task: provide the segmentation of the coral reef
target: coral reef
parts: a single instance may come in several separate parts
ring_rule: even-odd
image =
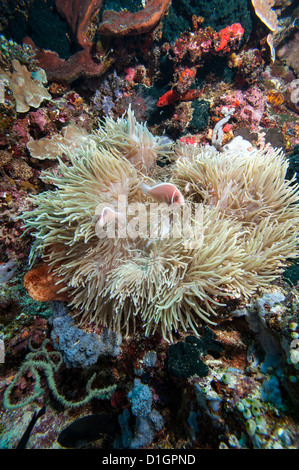
[[[51,273],[49,268],[47,264],[43,263],[33,269],[27,273],[24,279],[24,285],[29,294],[34,300],[39,301],[48,301],[55,300],[68,301],[68,295],[65,293],[59,294],[59,290],[66,284],[63,282],[59,282],[59,280],[56,276]]]
[[[48,80],[54,80],[73,81],[81,76],[91,76],[104,74],[111,64],[111,61],[103,59],[101,62],[97,62],[92,59],[91,51],[89,47],[87,47],[81,51],[75,53],[68,59],[61,59],[56,52],[39,49],[37,49],[33,41],[28,37],[25,42],[35,48],[36,52],[36,57],[39,65],[46,71]]]
[[[128,112],[116,120],[106,117],[105,122],[94,134],[93,139],[99,148],[103,147],[109,152],[111,148],[111,144],[113,141],[113,149],[121,153],[135,168],[141,170],[146,174],[151,172],[158,159],[161,159],[170,155],[172,142],[170,139],[152,135],[145,124],[138,123],[135,118],[134,114],[129,106]]]
[[[298,3],[287,0],[266,1],[178,0],[6,0],[0,3],[0,357],[0,448],[56,449],[79,448],[109,451],[109,459],[98,452],[101,464],[118,463],[124,449],[149,449],[158,463],[162,453],[173,463],[171,448],[197,461],[197,449],[298,449],[299,344],[298,179],[299,107],[298,62]]]
[[[202,26],[220,30],[235,22],[241,23],[246,32],[245,33],[246,39],[250,33],[252,28],[249,8],[247,3],[243,0],[235,0],[228,2],[220,2],[216,0],[211,0],[208,4],[203,0],[190,2],[186,0],[173,0],[168,15],[164,18],[163,25],[163,37],[164,41],[171,43],[179,36],[182,31],[186,31],[193,26],[197,18],[202,18],[204,22]]]
[[[206,327],[204,336],[199,339],[193,336],[188,336],[185,338],[185,342],[180,342],[170,345],[167,355],[166,367],[171,375],[177,377],[191,377],[195,375],[202,377],[208,375],[209,370],[208,366],[199,358],[211,351],[218,352],[223,348],[215,341],[216,335]]]
[[[264,69],[265,64],[262,55],[261,51],[257,49],[251,49],[247,50],[242,50],[239,54],[233,53],[229,56],[229,60],[228,65],[236,69],[238,74],[240,78],[250,85],[257,81],[260,77]]]
[[[15,260],[14,259],[10,259],[7,263],[4,263],[0,264],[0,283],[5,283],[13,277],[17,269],[17,264]]]
[[[251,0],[253,6],[257,15],[261,20],[270,30],[270,31],[274,33],[276,32],[278,25],[278,19],[275,11],[271,8],[274,4],[276,0],[268,0],[264,1],[258,0]],[[275,54],[276,56],[274,45],[274,38],[272,33],[267,35],[267,42],[270,49],[271,57],[273,62],[275,62]]]
[[[134,386],[128,395],[131,405],[132,414],[136,416],[136,432],[130,443],[130,448],[134,449],[147,446],[152,442],[155,432],[161,430],[163,426],[163,418],[156,410],[152,409],[152,393],[148,385],[142,384],[139,379],[135,379]]]
[[[175,63],[178,64],[188,59],[192,65],[198,65],[210,54],[220,53],[223,54],[230,52],[239,48],[244,32],[242,25],[238,23],[233,24],[217,32],[209,27],[204,29],[200,27],[200,23],[195,31],[182,33],[180,36],[171,47],[171,49]]]
[[[201,217],[194,221],[190,214],[184,220],[184,232],[173,238],[170,226],[161,227],[165,235],[160,239],[144,231],[135,233],[135,228],[125,237],[119,235],[124,228],[123,221],[132,229],[126,216],[126,207],[143,202],[145,206],[145,228],[149,215],[155,228],[158,223],[155,213],[149,214],[150,206],[139,186],[146,176],[136,170],[141,162],[150,175],[160,151],[165,152],[163,141],[156,140],[145,127],[137,124],[130,109],[127,118],[123,117],[115,122],[107,118],[105,125],[95,133],[85,151],[69,154],[70,166],[60,161],[60,176],[46,173],[41,178],[53,181],[59,189],[36,196],[36,209],[23,213],[27,226],[36,230],[34,243],[31,254],[32,259],[42,252],[47,266],[57,280],[51,284],[58,295],[70,295],[70,304],[81,309],[81,322],[99,322],[118,331],[139,313],[148,335],[160,325],[164,337],[172,337],[172,330],[191,327],[196,331],[197,317],[210,321],[208,317],[215,312],[216,297],[252,295],[256,289],[275,279],[286,264],[285,260],[296,256],[296,235],[298,227],[297,200],[297,187],[284,180],[287,164],[280,152],[267,147],[264,151],[252,150],[240,154],[233,146],[220,154],[208,147],[200,149],[180,144],[176,150],[176,160],[170,181],[184,194],[188,187],[187,197],[190,204],[201,203]],[[108,204],[117,216],[120,233],[101,232],[101,224],[94,218],[101,215]],[[47,287],[47,267],[46,276],[38,282]],[[121,208],[118,197],[126,198]],[[71,200],[75,185],[76,198]],[[59,278],[65,287],[59,289]],[[143,266],[148,266],[145,277]],[[149,164],[144,158],[149,155]]]

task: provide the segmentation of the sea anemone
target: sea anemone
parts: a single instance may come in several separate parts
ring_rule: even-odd
[[[169,158],[172,153],[172,141],[165,136],[154,136],[148,129],[145,123],[138,123],[129,105],[128,111],[115,121],[111,118],[107,116],[98,130],[94,132],[93,138],[96,142],[98,146],[103,146],[109,150],[112,148],[119,150],[123,156],[129,160],[136,168],[147,174],[152,170],[158,159]]]
[[[59,177],[47,171],[42,174],[42,180],[56,184],[57,189],[34,196],[35,209],[22,213],[26,224],[36,238],[31,251],[31,262],[41,256],[55,277],[63,282],[64,287],[59,291],[60,295],[67,292],[71,309],[81,325],[106,325],[116,332],[141,322],[147,336],[159,329],[167,340],[171,340],[174,330],[192,328],[196,334],[199,321],[215,322],[218,307],[229,297],[248,297],[260,286],[264,286],[276,278],[287,263],[285,259],[297,256],[296,238],[299,224],[297,185],[284,179],[288,164],[281,152],[268,148],[263,151],[240,152],[230,149],[219,152],[209,146],[201,148],[179,144],[175,149],[176,160],[167,170],[168,180],[184,195],[185,205],[172,207],[166,218],[161,217],[161,206],[153,207],[151,198],[141,190],[143,181],[150,185],[149,171],[153,174],[157,159],[165,150],[163,139],[153,136],[145,126],[137,123],[129,109],[127,116],[114,121],[108,118],[103,127],[93,135],[85,146],[68,155],[68,163],[59,162]],[[134,222],[132,232],[120,237],[123,213],[128,223]],[[105,227],[99,221],[107,206],[115,215]],[[144,212],[136,224],[133,214],[141,205]],[[120,196],[126,201],[122,207],[118,205]],[[146,142],[150,158],[144,152]],[[139,169],[139,162],[143,165],[144,173]],[[114,236],[108,236],[109,226]]]
[[[189,201],[202,202],[205,206],[218,208],[220,213],[226,218],[241,223],[239,242],[244,250],[242,266],[243,274],[239,290],[242,295],[249,296],[260,286],[264,286],[273,281],[287,264],[286,259],[297,257],[297,238],[299,222],[298,201],[298,186],[294,184],[295,179],[289,181],[285,179],[288,163],[282,151],[268,146],[262,151],[255,149],[239,152],[234,148],[229,148],[223,152],[218,152],[211,147],[206,147],[199,150],[189,146],[178,144],[176,152],[178,158],[173,171],[172,182],[180,189],[191,187]]]
[[[123,261],[109,273],[104,294],[113,301],[114,312],[126,311],[129,319],[139,313],[146,335],[161,329],[163,337],[172,339],[172,331],[176,331],[180,328],[185,331],[190,326],[197,335],[196,327],[201,319],[209,323],[213,323],[209,318],[210,314],[215,314],[215,306],[219,305],[217,297],[222,296],[233,295],[234,280],[242,277],[242,251],[238,245],[239,225],[223,218],[217,209],[211,209],[205,208],[201,222],[193,220],[190,226],[192,230],[192,239],[188,236],[188,232],[176,238],[170,238],[155,240],[150,243],[143,244],[142,249],[136,250],[131,260]]]

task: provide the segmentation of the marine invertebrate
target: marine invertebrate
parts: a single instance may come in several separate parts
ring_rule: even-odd
[[[67,59],[61,59],[56,52],[48,50],[38,49],[31,38],[27,38],[23,41],[36,49],[36,56],[37,62],[46,72],[48,80],[51,81],[59,80],[71,82],[79,77],[100,76],[108,69],[112,62],[112,59],[103,57],[102,60],[98,61],[93,60],[92,51],[91,47],[86,46],[86,48],[75,53]]]
[[[148,196],[141,191],[142,183],[149,184],[149,178],[131,163],[130,154],[139,154],[139,141],[145,136],[155,145],[161,145],[145,128],[134,121],[133,116],[128,114],[115,122],[108,118],[103,127],[91,137],[89,144],[73,153],[67,152],[68,165],[60,161],[59,176],[46,172],[42,174],[42,179],[56,185],[57,190],[44,192],[35,197],[36,208],[22,214],[28,227],[35,230],[36,240],[32,248],[31,259],[42,255],[52,273],[66,284],[57,294],[67,293],[81,323],[102,324],[117,332],[140,319],[147,335],[160,328],[165,338],[172,339],[172,330],[192,328],[196,334],[199,319],[212,323],[210,316],[215,314],[221,298],[244,296],[248,298],[260,286],[265,286],[279,275],[288,258],[297,256],[297,235],[299,224],[297,185],[284,179],[288,164],[281,153],[267,147],[262,151],[236,150],[233,146],[220,153],[211,147],[198,148],[193,146],[178,144],[176,148],[176,161],[172,168],[172,175],[168,182],[174,184],[185,198],[186,204],[172,209],[171,217],[160,219],[161,206],[155,211]],[[105,207],[111,207],[116,212],[124,214],[126,233],[114,216],[105,229],[96,222]],[[133,218],[138,207],[139,218]]]
[[[187,336],[184,342],[180,341],[174,344],[170,345],[167,354],[166,366],[170,374],[177,377],[189,377],[196,375],[199,377],[203,377],[207,375],[209,371],[209,367],[200,359],[208,353],[206,352],[220,352],[222,349],[221,344],[215,341],[216,336],[213,331],[206,327],[204,335],[200,339],[194,336]]]
[[[8,79],[9,83],[15,97],[17,105],[16,110],[21,113],[27,112],[30,108],[30,106],[37,108],[39,107],[43,100],[50,100],[51,96],[43,85],[47,80],[43,71],[40,68],[41,76],[40,74],[41,79],[39,80],[32,78],[32,74],[25,65],[21,65],[19,61],[13,58],[12,63],[13,70],[12,72],[0,70],[0,77]]]
[[[1,78],[2,96],[0,102],[0,144],[2,147],[7,145],[10,141],[10,135],[15,122],[16,116],[16,102],[12,91],[10,87],[9,80]],[[2,167],[3,163],[1,162],[0,166]]]
[[[217,52],[223,51],[224,52],[229,52],[233,46],[235,49],[235,43],[238,44],[242,38],[244,33],[244,29],[240,23],[234,23],[236,24],[230,25],[216,33],[214,40],[214,47]]]
[[[268,93],[268,101],[271,105],[274,108],[279,107],[284,101],[284,99],[283,94],[276,90],[270,90]]]
[[[234,114],[239,122],[243,122],[249,124],[252,130],[257,130],[259,125],[261,121],[265,115],[267,96],[265,96],[261,90],[255,84],[242,93],[238,91],[235,96],[236,113]],[[225,98],[229,103],[231,98],[227,95]]]
[[[86,131],[73,123],[70,123],[62,129],[61,133],[53,135],[49,138],[50,137],[43,137],[34,141],[31,137],[27,144],[27,147],[32,157],[40,159],[55,159],[63,154],[63,146],[68,146],[68,148],[75,148],[79,146],[84,144],[88,138],[88,135]]]
[[[0,62],[1,66],[5,69],[10,69],[12,59],[18,60],[22,65],[26,65],[29,68],[34,69],[36,68],[35,63],[35,52],[31,46],[26,44],[21,46],[11,39],[7,40],[3,35],[0,35]]]
[[[112,332],[107,329],[99,336],[94,333],[90,333],[77,328],[74,324],[74,319],[68,315],[68,311],[64,302],[55,302],[53,306],[53,317],[49,320],[53,327],[51,335],[55,349],[62,352],[64,362],[68,368],[73,367],[79,367],[86,368],[93,364],[95,364],[100,356],[112,355],[116,357],[119,354],[122,337]]]
[[[286,42],[278,49],[277,54],[278,58],[284,62],[292,69],[293,69],[297,77],[298,77],[299,73],[298,56],[299,50],[299,33],[295,32],[288,42]]]
[[[213,55],[218,54],[222,55],[238,49],[240,45],[244,32],[244,30],[240,23],[235,23],[217,32],[210,27],[204,28],[199,28],[194,32],[189,31],[183,32],[170,48],[173,59],[176,64],[183,63],[186,59],[191,62],[192,66],[199,66],[207,56],[213,54]]]
[[[212,145],[214,145],[217,149],[221,148],[223,139],[224,127],[231,118],[235,111],[235,109],[233,108],[229,109],[225,107],[222,108],[222,114],[225,116],[220,120],[218,121],[213,130],[212,139],[211,138]]]
[[[105,115],[112,117],[113,115],[113,111],[118,105],[124,94],[125,89],[124,88],[122,79],[118,75],[114,68],[113,72],[107,75],[104,80],[94,83],[97,89],[93,98],[93,103],[96,110],[104,112]]]
[[[30,37],[25,37],[24,42],[34,47],[38,64],[45,70],[49,81],[55,80],[62,81],[60,80],[72,81],[80,76],[85,76],[100,75],[105,72],[111,63],[110,59],[106,60],[104,49],[98,55],[97,60],[94,60],[93,51],[93,36],[95,33],[94,20],[101,7],[102,0],[86,0],[82,1],[78,0],[56,0],[56,6],[58,11],[67,21],[72,36],[71,41],[83,48],[67,58],[61,58],[58,53],[47,49],[38,48]]]
[[[197,71],[196,67],[184,67],[180,66],[175,70],[174,79],[175,84],[174,87],[178,94],[181,95],[189,89],[193,82],[196,76]]]
[[[251,32],[252,27],[249,7],[247,2],[243,0],[232,0],[228,3],[221,0],[210,0],[207,2],[204,0],[199,0],[191,3],[187,0],[173,0],[168,14],[163,20],[163,40],[172,43],[176,40],[182,31],[187,31],[191,25],[192,31],[196,31],[198,26],[202,24],[204,28],[209,27],[218,30],[225,28],[233,23],[241,23],[245,31],[246,40]]]
[[[243,281],[237,288],[243,295],[248,296],[259,286],[266,285],[270,280],[275,278],[286,263],[287,256],[296,257],[296,236],[299,221],[296,206],[298,199],[298,187],[284,180],[289,165],[280,150],[274,150],[267,145],[262,152],[256,149],[244,151],[243,157],[233,148],[221,154],[195,149],[189,146],[178,149],[182,154],[177,163],[172,180],[181,189],[187,184],[191,184],[195,191],[193,195],[194,200],[203,200],[205,205],[218,207],[221,213],[225,216],[241,223],[241,228],[239,234],[244,243],[243,264]],[[284,237],[283,233],[288,233],[288,238]]]
[[[164,421],[159,412],[152,408],[153,400],[152,391],[148,385],[141,383],[140,379],[135,379],[133,387],[128,394],[128,397],[130,401],[132,414],[136,416],[136,429],[135,434],[130,443],[130,448],[136,448],[143,447],[150,444],[152,442],[155,432],[159,430],[163,427]]]
[[[272,10],[272,6],[275,4],[275,0],[251,0],[251,2],[254,8],[257,15],[261,20],[271,31],[275,31],[277,28],[278,22],[276,13]]]
[[[40,349],[28,353],[24,362],[12,381],[6,389],[3,398],[3,404],[6,409],[14,410],[34,401],[38,397],[44,393],[41,384],[39,370],[42,370],[47,377],[48,385],[55,399],[59,401],[61,405],[67,408],[74,408],[82,405],[90,401],[92,398],[105,399],[109,398],[117,386],[113,385],[100,389],[92,389],[92,385],[96,377],[96,373],[89,379],[86,385],[86,395],[83,399],[76,402],[69,400],[59,393],[56,385],[54,375],[56,371],[58,371],[62,364],[62,354],[58,351],[48,351],[47,346],[50,341],[46,339],[43,343]],[[20,401],[13,403],[10,396],[14,388],[23,375],[29,369],[34,380],[34,389],[32,394],[22,401]]]
[[[48,324],[46,319],[40,317],[35,319],[31,326],[22,328],[18,334],[12,334],[11,338],[7,339],[7,350],[12,357],[20,357],[23,353],[28,352],[29,344],[35,348],[40,348],[47,334]],[[23,305],[21,306],[22,310],[23,318],[26,315],[30,315],[34,307],[34,302],[27,294],[23,288],[23,290],[19,289],[19,295],[23,295],[26,300],[23,303],[25,306],[27,313],[23,309]],[[10,289],[12,291],[14,290],[14,295],[13,299],[16,299],[17,289]],[[46,313],[49,317],[52,312],[52,308],[48,308],[48,312]],[[46,304],[39,304],[35,303],[35,305],[45,307]],[[43,313],[35,311],[36,314],[43,315]]]
[[[126,74],[125,79],[126,80],[130,82],[133,82],[135,77],[135,73],[136,73],[134,69],[131,67],[125,69]]]
[[[109,150],[111,145],[125,157],[137,168],[147,173],[153,168],[158,158],[166,157],[170,156],[172,143],[167,137],[154,136],[147,128],[146,123],[138,123],[135,118],[130,105],[128,111],[115,121],[107,116],[102,126],[94,133],[93,138],[99,146],[103,146]]]
[[[6,263],[0,263],[0,283],[4,283],[11,279],[15,274],[17,269],[17,264],[16,260],[12,258],[13,259],[9,259]]]
[[[56,8],[60,15],[66,19],[71,32],[72,36],[76,38],[76,42],[83,48],[92,46],[92,42],[89,37],[89,30],[93,20],[99,12],[102,4],[102,0],[56,0]]]
[[[53,275],[50,271],[48,266],[43,263],[28,272],[25,276],[24,281],[24,285],[29,294],[34,300],[39,301],[45,301],[56,300],[67,301],[68,299],[67,294],[58,294],[58,292],[64,284],[59,282],[59,279]]]
[[[250,0],[253,6],[256,14],[261,20],[274,34],[277,29],[278,25],[278,19],[276,14],[274,10],[272,10],[272,6],[275,4],[275,0]],[[271,32],[267,37],[267,42],[269,46],[272,60],[274,63],[275,59],[274,37]]]
[[[156,98],[148,94],[145,87],[140,85],[134,89],[134,90],[129,96],[121,96],[116,110],[117,112],[116,117],[122,114],[127,109],[131,106],[131,108],[137,121],[142,122],[146,120],[155,110],[157,102],[156,103]]]
[[[14,178],[17,178],[26,181],[30,179],[33,175],[33,171],[31,167],[27,164],[27,162],[21,159],[16,159],[18,160],[13,160],[11,163],[11,173]]]
[[[232,53],[230,57],[228,63],[229,67],[237,67],[237,73],[246,83],[251,84],[257,81],[263,71],[265,62],[264,62],[261,51],[257,49],[250,49],[246,50],[242,50],[239,54]]]
[[[121,37],[129,35],[137,35],[147,33],[153,30],[158,25],[162,18],[169,8],[171,1],[169,0],[151,0],[146,3],[144,8],[135,13],[131,13],[130,11],[122,11],[118,12],[111,10],[106,10],[103,12],[102,21],[99,28],[100,35],[111,36]]]
[[[135,379],[133,389],[129,392],[128,396],[130,400],[132,409],[132,413],[136,416],[146,416],[150,412],[152,405],[153,400],[152,393],[148,385],[141,383],[140,379]]]

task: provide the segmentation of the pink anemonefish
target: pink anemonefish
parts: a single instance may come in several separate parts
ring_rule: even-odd
[[[151,196],[156,202],[162,203],[164,202],[168,204],[168,205],[173,204],[184,205],[184,197],[181,193],[176,186],[171,183],[159,183],[151,187],[142,182],[141,189],[144,194]]]

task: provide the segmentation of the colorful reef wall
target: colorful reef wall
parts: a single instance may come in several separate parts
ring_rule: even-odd
[[[135,1],[111,0],[17,0],[0,2],[0,432],[0,449],[96,449],[117,457],[122,450],[183,451],[187,454],[204,449],[298,449],[299,366],[298,211],[299,131],[298,4],[289,0],[244,1],[161,0]]]

